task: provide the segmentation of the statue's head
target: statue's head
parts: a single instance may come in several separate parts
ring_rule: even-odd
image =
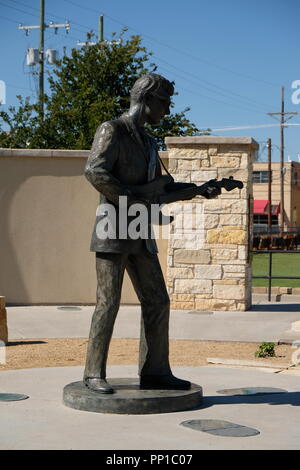
[[[131,91],[131,105],[134,106],[138,105],[142,107],[145,113],[146,121],[152,124],[158,124],[163,117],[165,115],[170,113],[169,106],[170,108],[170,98],[174,92],[174,87],[172,83],[163,77],[157,74],[147,74],[140,77],[135,83]]]

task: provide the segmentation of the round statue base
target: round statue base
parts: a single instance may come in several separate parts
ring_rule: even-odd
[[[139,387],[139,379],[124,378],[108,379],[115,392],[112,394],[104,394],[90,390],[84,385],[82,381],[70,383],[64,387],[63,394],[63,403],[67,406],[76,409],[86,411],[102,413],[123,414],[144,414],[167,413],[189,410],[198,407],[202,401],[202,387],[192,383],[190,390],[141,390]]]

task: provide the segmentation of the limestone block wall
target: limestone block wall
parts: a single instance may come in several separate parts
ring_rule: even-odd
[[[173,308],[182,309],[211,310],[247,310],[251,305],[251,269],[249,257],[249,244],[251,229],[252,179],[252,164],[259,145],[251,138],[239,138],[203,136],[205,137],[170,137],[166,139],[169,161],[169,169],[176,181],[183,181],[201,184],[212,178],[220,179],[231,176],[244,182],[244,188],[227,192],[223,188],[222,195],[215,199],[207,200],[200,196],[184,203],[184,211],[191,210],[192,202],[198,213],[202,213],[201,227],[195,227],[195,232],[184,234],[179,240],[174,231],[170,234],[168,247],[167,284]]]

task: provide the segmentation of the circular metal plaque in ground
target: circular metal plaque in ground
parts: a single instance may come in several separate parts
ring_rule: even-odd
[[[185,421],[180,424],[184,426],[188,427],[194,430],[205,432],[211,434],[220,436],[235,437],[245,437],[252,436],[260,434],[258,430],[237,424],[226,421],[220,420],[207,420],[195,420]]]
[[[202,401],[202,387],[192,383],[190,390],[140,390],[139,385],[139,379],[124,378],[108,379],[115,392],[112,394],[104,394],[89,390],[82,382],[74,382],[65,386],[63,392],[63,402],[66,406],[80,410],[103,413],[128,414],[143,414],[166,413],[188,410],[199,406]]]
[[[75,311],[82,310],[82,308],[77,306],[59,306],[61,307],[57,307],[57,309],[62,310],[68,310]]]
[[[287,393],[287,390],[282,389],[278,388],[264,387],[245,387],[247,388],[226,389],[217,391],[217,393],[221,394],[232,395],[251,395],[266,394],[283,393]]]
[[[191,310],[193,311],[189,311],[188,314],[206,315],[213,315],[214,312],[212,311],[207,311]]]
[[[21,394],[11,393],[0,393],[0,401],[6,401],[4,402],[11,401],[15,401],[24,400],[28,398],[29,398],[29,396]]]

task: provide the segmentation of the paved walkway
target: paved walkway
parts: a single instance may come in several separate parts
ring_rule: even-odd
[[[286,340],[290,342],[300,338],[300,332],[292,331],[293,323],[300,320],[300,296],[285,296],[281,302],[266,302],[266,295],[258,295],[254,297],[255,302],[251,310],[244,312],[199,312],[183,310],[172,310],[170,322],[170,338],[177,339],[235,341],[257,342]],[[94,308],[93,306],[81,306],[79,310],[62,310],[56,306],[31,306],[27,307],[7,307],[9,339],[83,337],[88,337],[91,318]],[[138,338],[140,333],[140,306],[121,306],[116,322],[114,333],[115,338]]]

